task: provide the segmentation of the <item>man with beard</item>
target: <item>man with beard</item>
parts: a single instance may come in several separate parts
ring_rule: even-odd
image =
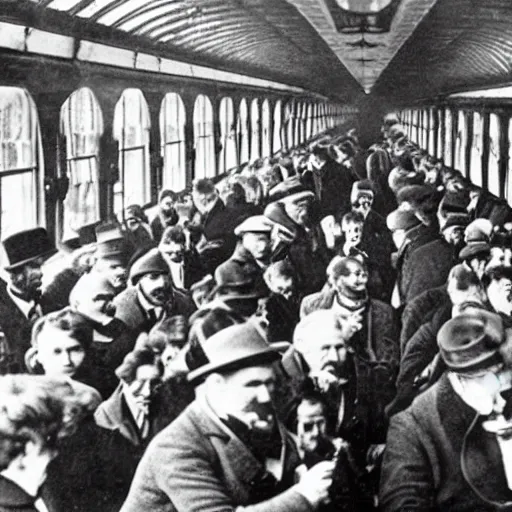
[[[24,356],[30,345],[32,324],[44,314],[53,310],[52,305],[45,303],[41,293],[42,279],[42,272],[41,267],[45,259],[57,252],[44,228],[36,228],[17,233],[5,239],[2,244],[7,256],[8,264],[5,269],[9,275],[9,283],[0,282],[0,314],[1,330],[4,334],[5,340],[0,358],[0,373],[10,373],[24,371]]]
[[[194,247],[187,250],[186,245],[186,236],[182,228],[178,226],[166,228],[161,238],[159,249],[167,264],[168,264],[174,286],[182,289],[189,290],[191,286],[202,279],[206,274],[198,254]]]
[[[334,463],[322,462],[309,470],[298,483],[294,484],[295,469],[300,463],[294,441],[275,416],[273,401],[276,382],[273,364],[280,355],[268,344],[256,326],[248,322],[221,330],[205,342],[191,345],[187,358],[190,371],[188,379],[201,389],[195,401],[172,423],[156,437],[146,451],[137,469],[130,491],[121,512],[188,512],[192,510],[217,511],[249,510],[255,512],[308,512],[316,509],[327,499]]]
[[[184,315],[187,319],[195,309],[193,302],[188,296],[186,292],[173,287],[168,266],[157,248],[153,248],[134,262],[130,270],[130,280],[132,285],[114,299],[116,310],[115,317],[122,321],[129,328],[137,333],[148,332],[163,316]]]
[[[350,467],[348,479],[351,483],[350,491],[357,503],[356,510],[372,510],[377,489],[379,475],[378,465],[385,440],[387,424],[383,407],[393,398],[397,361],[378,353],[370,354],[361,336],[361,325],[355,317],[344,318],[331,309],[316,311],[307,316],[298,324],[294,337],[294,347],[302,356],[306,364],[302,376],[293,365],[285,365],[285,372],[300,386],[307,378],[311,379],[326,401],[327,431],[333,436],[338,436],[348,443]]]
[[[158,205],[158,212],[152,221],[150,225],[153,236],[156,243],[160,243],[163,234],[166,228],[174,226],[179,222],[179,216],[174,206],[177,200],[177,196],[175,192],[164,188],[159,194]]]
[[[272,261],[277,261],[287,258],[293,266],[297,274],[299,292],[303,294],[312,293],[321,289],[324,279],[324,274],[329,258],[324,236],[319,224],[314,222],[313,216],[314,200],[314,194],[301,183],[298,177],[293,177],[285,180],[270,191],[269,203],[265,210],[265,216],[276,224],[273,235],[274,243]]]

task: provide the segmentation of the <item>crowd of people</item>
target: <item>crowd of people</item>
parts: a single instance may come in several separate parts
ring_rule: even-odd
[[[254,512],[365,511],[512,511],[512,212],[507,202],[482,189],[411,142],[397,116],[390,114],[383,119],[381,142],[362,149],[356,131],[326,134],[308,145],[243,167],[216,182],[198,178],[187,193],[162,190],[152,217],[140,205],[128,205],[117,220],[83,228],[57,250],[43,227],[19,232],[3,240],[6,279],[0,285],[0,511],[89,512],[146,512],[240,511]]]

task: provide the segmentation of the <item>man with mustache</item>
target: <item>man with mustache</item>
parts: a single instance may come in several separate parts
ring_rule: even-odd
[[[330,461],[321,462],[307,471],[298,483],[294,482],[295,470],[300,462],[294,441],[276,417],[273,405],[276,378],[273,364],[280,358],[278,352],[270,346],[255,324],[247,323],[225,328],[201,343],[191,344],[187,357],[190,372],[188,378],[196,387],[196,399],[180,416],[157,436],[148,448],[137,469],[130,491],[121,512],[188,512],[192,510],[212,511],[293,512],[308,512],[317,509],[328,497],[334,463]]]
[[[129,274],[131,286],[113,299],[116,310],[115,317],[123,322],[129,328],[138,334],[149,331],[157,322],[165,316],[182,315],[188,318],[196,308],[186,292],[173,287],[168,266],[157,248],[153,248],[133,263]]]

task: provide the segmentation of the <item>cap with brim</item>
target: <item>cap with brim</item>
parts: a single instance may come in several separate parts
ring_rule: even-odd
[[[271,363],[279,359],[280,355],[277,349],[268,344],[263,333],[251,322],[228,327],[215,334],[201,344],[203,364],[190,370],[187,380],[193,383],[215,372],[228,372],[259,365]]]
[[[157,248],[152,248],[142,256],[134,262],[129,271],[129,277],[133,285],[137,284],[141,277],[147,274],[169,274],[170,272],[169,268],[160,252]]]
[[[475,257],[479,255],[488,254],[490,253],[490,245],[485,242],[471,242],[466,245],[459,253],[459,259],[462,261],[466,261]]]
[[[387,226],[389,230],[393,231],[400,230],[404,230],[406,231],[413,228],[413,227],[418,226],[421,222],[417,216],[412,211],[408,210],[403,210],[397,209],[390,213],[387,218]]]
[[[3,268],[8,271],[12,271],[17,269],[40,258],[46,259],[58,252],[52,241],[50,239],[47,232],[44,228],[35,228],[16,233],[7,238],[2,242],[9,264]]]
[[[469,215],[452,213],[447,215],[445,222],[442,227],[442,231],[452,227],[460,227],[465,228],[469,224],[470,220]]]
[[[307,198],[313,199],[315,196],[313,192],[303,185],[297,177],[293,177],[286,179],[274,187],[269,192],[269,196],[268,203],[279,201],[282,202],[293,202]]]
[[[502,320],[499,315],[481,309],[469,314],[462,314],[446,322],[438,332],[437,339],[441,355],[448,368],[452,371],[461,373],[468,372],[473,372],[486,369],[503,362],[498,348],[505,341],[505,334]]]
[[[246,233],[270,233],[273,227],[271,222],[268,218],[263,215],[256,215],[246,219],[235,228],[234,232],[236,236],[240,236]]]

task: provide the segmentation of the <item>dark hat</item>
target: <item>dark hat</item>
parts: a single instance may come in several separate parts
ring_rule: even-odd
[[[139,220],[143,222],[148,223],[148,219],[145,213],[140,205],[135,204],[129,206],[124,209],[124,219],[127,220],[133,218]]]
[[[130,270],[129,275],[131,281],[134,286],[143,275],[150,273],[170,274],[169,268],[162,256],[160,252],[157,248],[153,248],[134,262]]]
[[[486,242],[470,242],[460,251],[459,256],[460,261],[466,261],[474,258],[479,255],[490,254],[490,245]]]
[[[193,359],[198,366],[191,368],[187,378],[191,383],[212,373],[222,371],[226,372],[272,362],[280,358],[279,352],[268,343],[262,331],[249,321],[243,324],[234,325],[221,330],[195,348],[202,352],[201,356]]]
[[[442,227],[443,231],[448,228],[456,226],[462,227],[466,227],[469,223],[470,219],[469,215],[465,214],[461,214],[451,213],[447,217],[445,222]]]
[[[295,176],[286,179],[274,187],[269,192],[269,197],[268,201],[269,203],[277,201],[296,201],[305,198],[313,198],[315,197],[314,193],[302,184],[297,176]]]
[[[375,195],[370,180],[362,180],[361,181],[357,181],[353,184],[351,192],[351,203],[355,205],[361,197],[368,197],[373,200]]]
[[[420,207],[424,202],[432,200],[435,190],[432,186],[428,185],[420,184],[412,184],[404,186],[398,190],[396,195],[397,199],[397,203],[400,204],[404,202],[409,202],[414,209]]]
[[[16,233],[6,238],[2,243],[10,265],[4,266],[5,270],[10,271],[18,269],[24,265],[42,257],[47,258],[56,253],[57,249],[49,237],[46,229],[39,227]]]
[[[98,225],[95,229],[97,241],[97,250],[96,254],[97,258],[121,258],[127,263],[134,250],[133,246],[125,238],[118,223],[110,222],[109,222]]]
[[[164,189],[159,193],[158,202],[160,202],[167,197],[169,197],[174,201],[176,201],[178,196],[177,195],[174,191],[168,189]]]
[[[505,332],[501,316],[479,308],[470,314],[462,314],[446,322],[438,332],[437,339],[441,355],[445,363],[450,370],[461,373],[482,370],[503,362],[499,349],[500,345],[505,341]]]
[[[413,211],[407,210],[403,210],[397,209],[392,212],[388,215],[386,220],[388,229],[392,231],[399,230],[403,230],[407,231],[412,228],[422,223],[416,216]]]

